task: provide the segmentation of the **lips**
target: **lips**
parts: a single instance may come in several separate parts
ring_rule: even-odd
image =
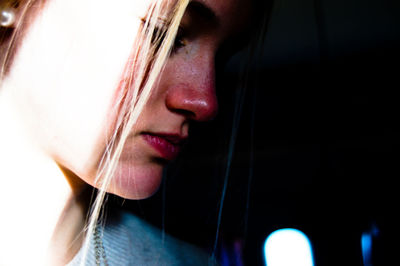
[[[142,135],[145,141],[157,151],[163,159],[170,160],[175,159],[178,155],[186,138],[176,134],[156,133],[143,133]]]

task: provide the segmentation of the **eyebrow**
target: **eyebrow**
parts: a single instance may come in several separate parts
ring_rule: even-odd
[[[217,16],[214,11],[203,3],[195,0],[190,2],[187,8],[188,11],[193,14],[197,16],[203,20],[207,21],[212,24],[215,25],[219,24],[219,20]]]

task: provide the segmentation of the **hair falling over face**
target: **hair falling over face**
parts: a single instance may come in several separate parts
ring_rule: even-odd
[[[70,242],[79,242],[79,247],[73,249],[75,254],[79,251],[82,256],[80,262],[84,265],[93,243],[98,237],[99,228],[104,225],[103,210],[108,193],[131,199],[142,199],[154,193],[154,185],[143,193],[140,188],[145,183],[135,178],[127,178],[130,190],[124,192],[125,180],[120,178],[121,162],[127,159],[131,163],[141,155],[126,156],[126,149],[132,141],[132,133],[142,121],[142,115],[149,109],[156,114],[150,118],[163,119],[151,104],[155,92],[162,81],[182,94],[162,92],[164,105],[173,115],[173,119],[166,121],[158,132],[175,145],[187,138],[189,122],[210,120],[217,112],[217,102],[215,92],[215,67],[217,54],[225,43],[234,40],[248,28],[254,31],[249,45],[241,79],[236,90],[236,99],[222,191],[220,198],[212,261],[219,244],[220,226],[240,118],[240,114],[244,104],[245,86],[251,78],[246,71],[253,62],[255,52],[263,37],[266,25],[259,21],[263,7],[258,10],[253,5],[266,6],[263,0],[232,0],[223,1],[203,0],[194,1],[186,0],[119,0],[122,7],[109,7],[114,4],[106,0],[0,0],[1,21],[0,32],[0,124],[4,123],[2,115],[2,96],[17,96],[17,105],[25,104],[28,98],[33,98],[34,107],[46,115],[50,113],[50,120],[58,126],[65,120],[82,119],[82,124],[76,123],[70,128],[60,127],[63,134],[68,135],[64,140],[56,134],[45,135],[53,129],[42,122],[42,117],[27,116],[28,126],[41,128],[39,133],[33,131],[32,135],[43,133],[44,142],[54,142],[53,146],[61,147],[67,159],[60,158],[58,150],[49,153],[50,148],[44,144],[43,149],[65,176],[71,187],[77,187],[74,200],[82,200],[82,190],[94,187],[97,191],[92,199],[85,198],[83,224]],[[139,11],[123,13],[129,23],[135,19],[137,28],[131,30],[126,24],[120,30],[116,21],[107,25],[104,15],[123,9],[125,4],[131,7],[136,4]],[[181,50],[180,55],[184,60],[176,60],[175,50],[187,44],[179,36],[184,23],[190,24],[193,49]],[[33,177],[28,182],[22,179],[21,194],[28,198],[41,192],[34,190],[45,186]],[[74,133],[83,128],[89,131],[94,128],[93,132],[102,132],[97,143],[91,138],[78,138]],[[65,97],[63,91],[76,91],[64,107],[56,101]],[[86,44],[86,37],[92,33],[88,26],[100,28],[98,35],[93,34],[90,44]],[[67,112],[75,112],[76,116],[60,117],[58,112],[65,107],[69,108]],[[168,160],[158,155],[151,159],[164,167]],[[81,110],[94,109],[86,115],[74,110],[76,103],[82,103]],[[70,221],[66,215],[57,222],[56,230]],[[93,122],[99,117],[106,121],[108,127],[104,128]],[[23,65],[28,61],[40,62],[31,69]],[[64,264],[74,257],[69,255],[54,264]],[[61,97],[46,97],[57,90],[61,91]],[[62,63],[50,60],[60,52]],[[8,175],[0,176],[0,186],[7,182]],[[0,153],[0,171],[3,171],[1,162],[8,155]],[[82,168],[89,165],[92,171],[82,172]],[[50,202],[44,195],[39,204]],[[108,41],[115,50],[106,50]],[[97,97],[108,99],[103,102],[93,100]],[[161,146],[176,147],[165,141]],[[97,157],[85,164],[87,157]],[[10,197],[0,195],[0,202]],[[41,104],[49,105],[50,109],[41,108]],[[213,5],[214,11],[202,2]],[[26,170],[26,177],[35,171]],[[82,159],[77,153],[84,149]],[[72,10],[77,17],[72,16],[67,12]],[[22,88],[32,86],[31,92]],[[18,180],[14,180],[11,184],[17,186]],[[56,38],[46,38],[54,33]],[[75,48],[84,45],[82,51]],[[101,92],[110,88],[113,92]],[[42,42],[35,40],[37,34]],[[76,169],[70,166],[77,162]],[[105,108],[96,109],[98,104]],[[86,141],[93,145],[84,146]],[[85,148],[94,146],[93,151]],[[20,81],[26,77],[26,84]],[[196,91],[190,85],[195,83]],[[99,61],[103,68],[96,66]],[[96,114],[100,109],[105,113]],[[44,184],[53,188],[52,183]],[[62,24],[52,23],[52,19]],[[77,61],[69,58],[76,56]],[[172,72],[180,74],[170,76]],[[21,91],[14,92],[14,87]],[[12,143],[9,150],[13,152]],[[0,142],[3,137],[0,131]],[[119,43],[127,43],[126,47]],[[4,203],[0,207],[2,213]],[[206,30],[197,25],[205,26]],[[90,180],[84,179],[85,174]],[[174,126],[166,127],[168,123]],[[133,171],[133,166],[127,172]]]
[[[149,97],[154,86],[169,56],[183,15],[188,4],[189,0],[154,0],[142,2],[151,2],[146,8],[144,17],[139,18],[140,24],[128,62],[122,75],[121,88],[114,109],[118,113],[114,122],[114,129],[110,134],[105,151],[100,162],[94,182],[98,192],[88,209],[87,223],[84,229],[83,254],[82,263],[85,264],[85,257],[89,247],[91,238],[99,224],[99,218],[105,197],[115,173],[116,166],[121,155],[125,142],[128,137]],[[0,39],[0,88],[3,89],[3,81],[7,79],[8,72],[12,66],[14,58],[31,22],[52,0],[1,0],[0,5],[1,16]],[[94,1],[90,2],[94,5],[98,4]]]
[[[99,192],[94,202],[88,224],[87,231],[88,236],[92,235],[98,223],[98,219],[102,208],[107,189],[114,174],[116,165],[122,152],[123,147],[131,129],[135,124],[144,106],[150,95],[152,89],[171,51],[176,36],[178,32],[180,22],[190,0],[179,0],[175,3],[171,3],[174,1],[154,1],[149,8],[146,16],[143,20],[143,25],[139,31],[136,46],[139,47],[133,54],[133,60],[134,64],[126,69],[125,87],[130,89],[125,92],[128,93],[121,98],[128,101],[122,101],[122,106],[115,131],[108,146],[98,175],[95,180],[101,184]],[[166,25],[160,25],[159,17],[167,17]],[[89,247],[90,242],[90,238],[86,237],[83,247]],[[164,7],[174,6],[171,11]]]

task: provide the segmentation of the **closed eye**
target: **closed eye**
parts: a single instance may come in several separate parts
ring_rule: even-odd
[[[172,51],[173,53],[177,52],[180,48],[185,47],[187,45],[188,41],[185,37],[185,32],[183,28],[181,27],[179,27],[178,32],[174,41],[174,43]]]
[[[162,21],[160,24],[160,26],[156,26],[152,35],[151,43],[155,46],[155,51],[157,51],[161,46],[164,41],[165,38],[167,33],[167,27],[166,23]],[[178,30],[177,34],[173,43],[172,49],[172,53],[176,53],[179,49],[187,45],[188,41],[185,37],[185,33],[184,28],[180,26]],[[143,27],[146,23],[146,19],[142,19]]]

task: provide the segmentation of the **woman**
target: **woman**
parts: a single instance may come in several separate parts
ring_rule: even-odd
[[[218,108],[215,92],[215,57],[221,46],[242,31],[247,24],[251,6],[247,0],[214,0],[166,0],[162,1],[140,0],[105,1],[101,0],[9,0],[0,2],[1,20],[1,49],[0,120],[1,126],[0,139],[2,148],[0,152],[1,186],[0,206],[2,215],[0,226],[0,265],[19,264],[27,265],[48,263],[52,265],[75,264],[143,263],[124,257],[119,257],[118,237],[105,241],[107,234],[97,227],[105,193],[112,193],[128,199],[141,199],[151,196],[159,187],[164,166],[176,157],[188,136],[189,125],[194,121],[207,121],[215,116]],[[115,224],[118,231],[122,222],[127,229],[149,231],[154,230],[134,218],[125,216]],[[170,244],[189,252],[187,256],[197,256],[199,262],[206,257],[194,248],[181,244],[172,239]],[[92,187],[99,189],[96,199],[91,205],[87,190]],[[172,251],[152,261],[174,260]],[[129,250],[123,255],[135,254],[135,250]]]

